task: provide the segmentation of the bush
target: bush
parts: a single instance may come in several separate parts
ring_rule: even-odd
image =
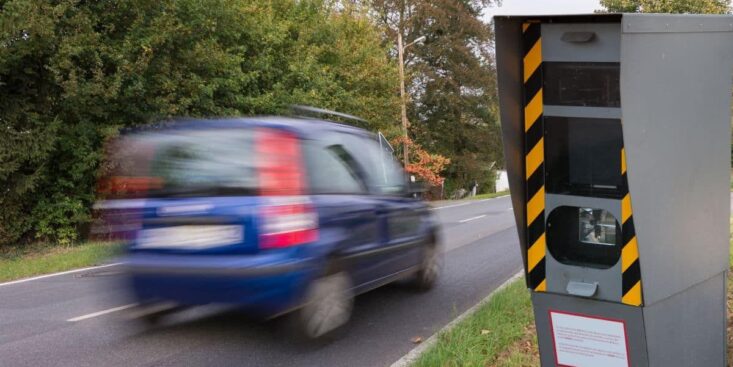
[[[395,121],[397,107],[395,70],[377,33],[360,8],[331,8],[320,1],[165,0],[152,2],[147,0],[84,2],[72,0],[0,0],[0,199],[0,245],[27,240],[74,242],[90,219],[89,209],[94,200],[94,183],[104,140],[122,128],[176,116],[213,116],[275,113],[290,103],[313,104],[363,116],[373,121],[374,130]]]

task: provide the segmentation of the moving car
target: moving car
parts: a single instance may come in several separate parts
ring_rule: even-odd
[[[126,262],[132,293],[142,308],[168,303],[186,307],[214,303],[236,304],[254,315],[270,317],[288,314],[300,335],[315,339],[341,328],[350,319],[354,296],[397,280],[409,278],[416,288],[426,290],[434,286],[440,270],[439,225],[426,204],[413,198],[405,173],[382,137],[348,125],[313,118],[269,117],[184,121],[123,136],[116,141],[101,188],[109,197],[99,208],[116,208],[118,215],[126,210],[126,228],[133,231]],[[147,317],[153,321],[160,313],[148,313]]]

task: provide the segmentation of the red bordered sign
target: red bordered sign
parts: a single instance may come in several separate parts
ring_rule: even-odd
[[[553,341],[553,347],[556,365],[566,367],[630,367],[627,335],[625,321],[620,320],[553,310],[549,310],[550,329]]]

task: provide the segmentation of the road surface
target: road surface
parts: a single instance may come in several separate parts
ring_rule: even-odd
[[[315,366],[388,366],[413,348],[412,337],[426,339],[458,315],[478,302],[522,267],[510,199],[503,197],[489,200],[442,203],[443,207],[434,209],[444,226],[445,250],[444,273],[437,287],[428,293],[417,293],[399,284],[381,288],[358,297],[351,323],[342,338],[317,345],[304,345],[288,340],[278,322],[256,322],[233,310],[215,306],[195,308],[170,317],[162,326],[146,330],[125,319],[124,309],[130,303],[120,282],[119,266],[112,266],[18,283],[0,284],[0,366]]]

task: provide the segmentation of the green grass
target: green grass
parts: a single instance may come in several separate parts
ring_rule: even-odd
[[[508,195],[510,191],[507,190],[503,191],[493,193],[481,194],[480,194],[473,197],[469,197],[469,199],[477,200],[479,199],[483,199],[494,198],[499,196]]]
[[[101,264],[122,251],[122,245],[117,243],[99,242],[90,242],[73,246],[65,247],[38,244],[27,247],[6,249],[0,252],[0,281],[7,281],[45,274]]]
[[[532,308],[528,292],[522,278],[515,281],[505,288],[499,291],[473,314],[459,323],[452,329],[440,334],[437,343],[423,354],[413,366],[487,366],[495,362],[509,347],[522,340],[533,321]],[[515,360],[520,364],[527,360],[520,354],[506,356],[508,360]]]

